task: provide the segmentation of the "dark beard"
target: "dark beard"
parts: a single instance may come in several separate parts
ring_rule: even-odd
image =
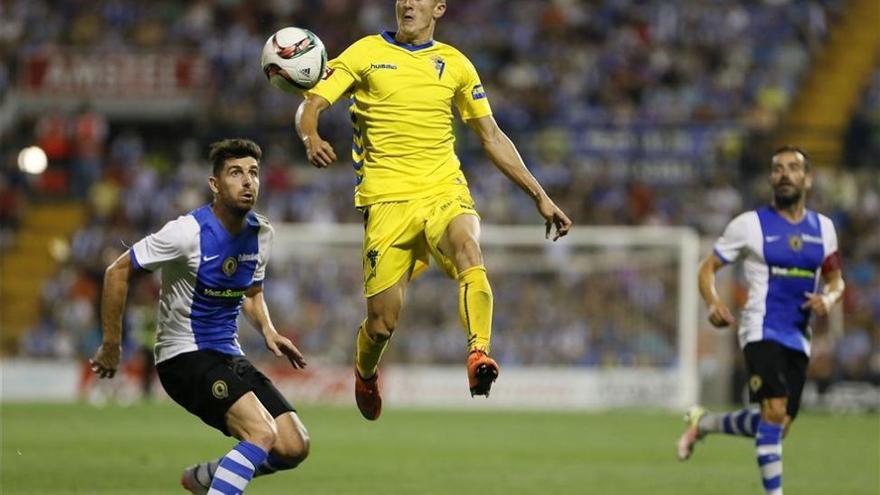
[[[778,189],[774,191],[774,202],[777,207],[781,209],[785,209],[795,205],[801,200],[803,193],[801,190],[797,189],[793,193],[788,195],[780,193]]]

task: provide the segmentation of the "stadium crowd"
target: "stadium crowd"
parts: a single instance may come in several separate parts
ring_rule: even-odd
[[[657,0],[582,1],[484,0],[455,3],[437,33],[469,56],[480,71],[497,119],[518,145],[532,171],[578,225],[689,225],[714,238],[733,215],[767,201],[766,168],[748,160],[749,136],[772,130],[840,8],[840,1],[707,1],[680,3]],[[212,82],[200,111],[181,122],[116,121],[91,104],[20,120],[5,133],[0,191],[0,246],[9,244],[28,201],[73,196],[89,204],[89,223],[74,235],[60,271],[43,291],[43,320],[21,340],[20,353],[33,356],[90,355],[99,340],[98,295],[104,267],[128,245],[178,215],[207,201],[205,144],[220,137],[248,136],[264,145],[260,207],[274,222],[359,222],[349,194],[354,179],[345,159],[329,170],[311,169],[289,123],[298,99],[269,87],[258,67],[259,52],[270,31],[287,24],[308,27],[320,35],[332,57],[357,37],[393,26],[391,6],[382,1],[168,2],[102,1],[85,10],[83,1],[17,0],[3,5],[0,23],[0,97],[9,99],[15,88],[17,62],[27,55],[66,45],[98,52],[186,49],[210,62]],[[641,279],[622,269],[611,274],[591,274],[574,282],[538,274],[498,279],[495,290],[504,309],[496,312],[499,358],[505,363],[607,365],[641,362],[667,365],[675,359],[676,315],[660,311],[673,296],[675,275],[662,270]],[[880,147],[880,71],[850,129],[848,168],[819,168],[809,206],[832,217],[838,225],[848,285],[845,336],[825,349],[838,377],[880,379],[880,236],[880,177],[874,160]],[[314,268],[293,263],[271,265],[267,292],[278,327],[297,338],[305,352],[339,364],[351,359],[351,335],[360,317],[360,264],[327,259]],[[450,289],[439,282],[419,285],[412,297],[443,302],[405,322],[405,338],[391,350],[395,359],[433,363],[458,362],[463,344]],[[485,223],[534,224],[539,220],[525,197],[491,166],[465,127],[457,128],[458,151]],[[146,346],[158,287],[153,277],[142,277],[133,287],[127,320],[130,338]],[[39,178],[23,175],[14,165],[17,148],[33,142],[48,153],[51,168]],[[337,105],[322,131],[344,157],[351,131],[344,105]],[[568,312],[543,311],[551,292]]]

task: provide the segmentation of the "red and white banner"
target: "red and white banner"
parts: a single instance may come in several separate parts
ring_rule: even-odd
[[[208,62],[200,56],[171,53],[127,53],[105,54],[70,52],[62,50],[28,56],[21,61],[19,73],[19,88],[24,94],[57,97],[130,98],[159,98],[171,96],[189,95],[208,88]]]
[[[599,370],[584,368],[536,368],[506,367],[492,389],[491,399],[471,398],[464,365],[458,366],[387,366],[380,377],[383,399],[388,406],[445,408],[526,409],[578,409],[582,410],[643,406],[679,409],[685,407],[675,373],[663,370]],[[81,393],[90,398],[105,396],[123,402],[134,400],[140,396],[140,376],[127,368],[122,369],[113,381],[92,379],[85,388],[81,382],[83,363],[68,361],[45,361],[22,359],[1,360],[2,382],[0,401],[75,400]],[[257,362],[256,366],[269,376],[279,390],[295,404],[329,404],[354,405],[354,372],[352,367],[314,365],[300,371],[281,365],[270,366]],[[164,398],[162,388],[154,381],[154,392]]]
[[[469,397],[464,366],[437,367],[419,366],[391,366],[384,368],[380,379],[384,403],[390,407],[493,409],[498,410],[601,410],[613,408],[646,407],[679,410],[686,406],[677,375],[669,370],[505,367],[494,385],[489,399]],[[84,399],[100,403],[109,400],[125,404],[141,397],[140,376],[132,370],[121,370],[113,380],[92,379],[87,387],[80,383],[84,363],[64,360],[37,360],[15,358],[0,360],[0,402],[69,401]],[[267,366],[263,363],[255,363],[296,406],[312,404],[336,404],[354,408],[353,367],[310,366],[304,370],[294,370],[288,366]],[[802,400],[805,407],[840,412],[880,411],[880,387],[866,382],[837,382],[820,397],[813,382],[808,382]],[[168,399],[158,382],[153,380],[155,398]]]

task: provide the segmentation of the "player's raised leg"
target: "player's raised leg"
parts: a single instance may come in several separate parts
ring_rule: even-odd
[[[356,349],[355,394],[358,407],[363,416],[369,420],[377,420],[381,412],[382,402],[378,382],[378,365],[397,324],[410,274],[406,272],[395,284],[379,293],[367,298],[367,317],[358,330]]]
[[[680,460],[687,460],[692,454],[696,443],[710,434],[715,433],[754,438],[760,418],[760,410],[747,408],[725,413],[710,413],[700,406],[693,406],[685,413],[686,429],[679,439],[677,445],[677,455]]]
[[[471,394],[488,396],[492,385],[499,373],[499,368],[496,362],[488,356],[490,348],[493,305],[493,294],[483,262],[479,240],[480,226],[478,216],[465,213],[457,216],[451,220],[439,242],[438,247],[454,264],[458,272],[459,288],[459,313],[461,322],[468,338],[468,377]]]

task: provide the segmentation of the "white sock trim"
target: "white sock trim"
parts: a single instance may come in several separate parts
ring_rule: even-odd
[[[246,457],[236,450],[232,449],[225,457],[251,470],[255,470],[255,466]],[[217,469],[222,469],[222,465],[221,467]]]
[[[757,446],[756,450],[758,456],[772,455],[782,455],[782,444],[777,444],[775,445],[765,445]]]
[[[782,461],[776,461],[771,463],[766,464],[760,467],[761,472],[764,479],[769,479],[774,478],[782,474],[783,471],[782,466]]]
[[[215,479],[219,479],[228,483],[243,491],[247,487],[249,480],[246,479],[233,472],[226,469],[221,466],[215,474]]]

